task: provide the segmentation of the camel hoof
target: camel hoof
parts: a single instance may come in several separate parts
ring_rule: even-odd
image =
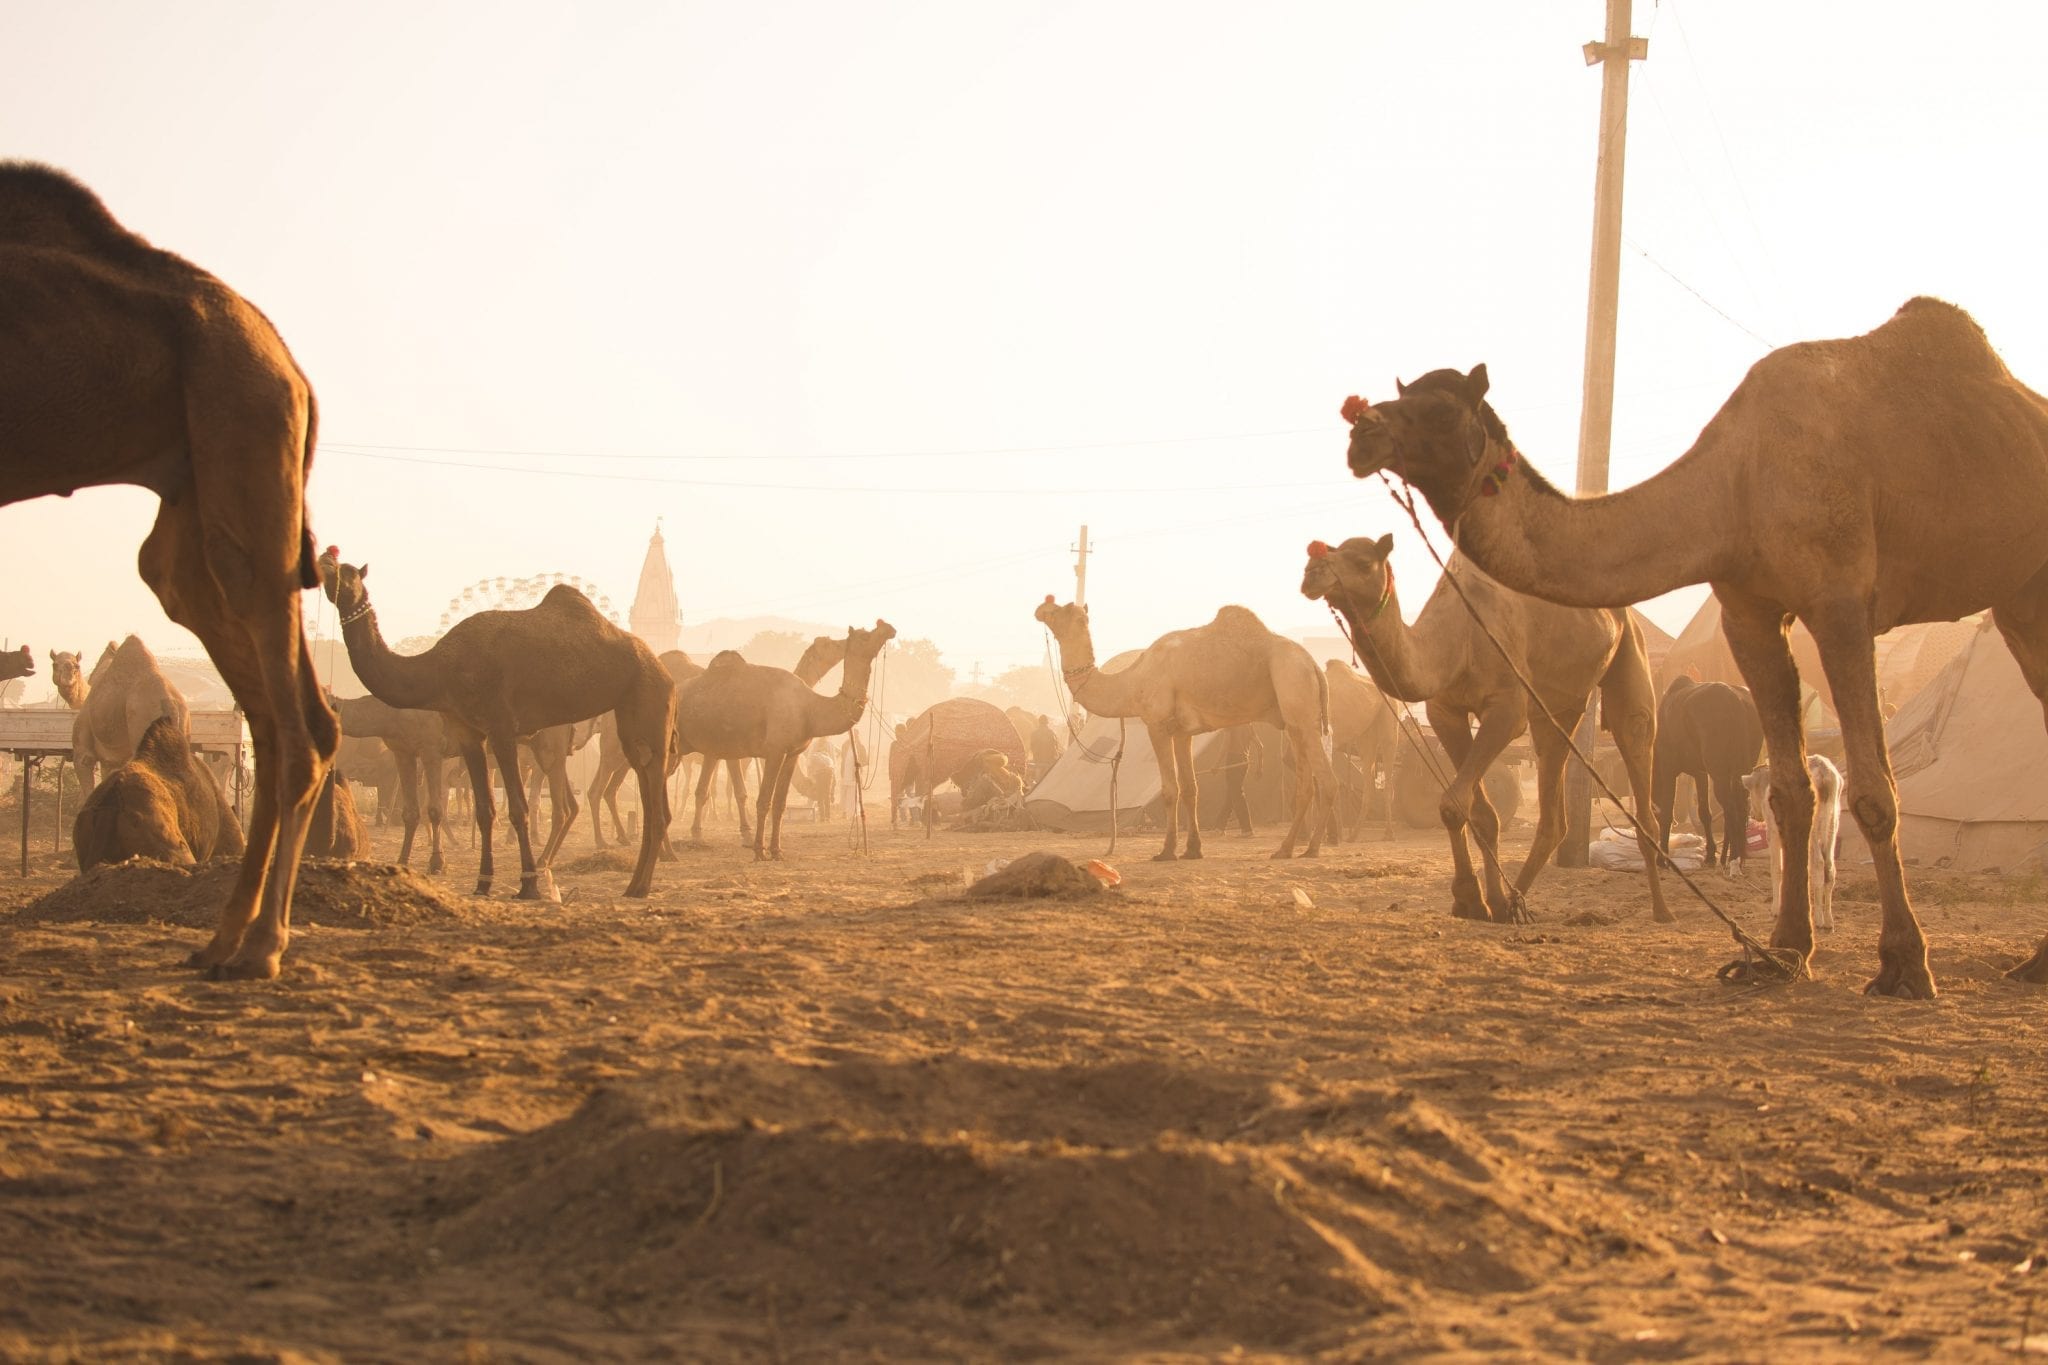
[[[1177,856],[1173,851],[1168,850],[1154,855],[1151,860],[1157,862],[1166,862],[1175,861]]]
[[[1190,848],[1181,855],[1181,860],[1201,860],[1203,857],[1202,851],[1198,848]]]
[[[1665,924],[1675,923],[1678,917],[1667,907],[1658,907],[1653,913],[1653,922]]]
[[[488,879],[479,879],[476,884],[474,894],[479,897],[491,895],[492,880]]]
[[[1864,995],[1911,1000],[1933,1000],[1938,994],[1930,973],[1920,972],[1909,974],[1903,972],[1893,973],[1888,968],[1865,985]]]
[[[281,952],[248,958],[238,957],[209,968],[206,973],[206,979],[214,981],[268,980],[278,977],[281,967]]]
[[[1276,861],[1285,860],[1289,860],[1294,856],[1291,849],[1283,848],[1273,852],[1269,856],[1269,860]]]
[[[1454,902],[1452,909],[1452,918],[1483,923],[1495,922],[1495,915],[1483,904],[1476,905]]]
[[[430,875],[440,875],[444,870],[444,860],[437,856],[430,860],[428,867],[428,871]]]

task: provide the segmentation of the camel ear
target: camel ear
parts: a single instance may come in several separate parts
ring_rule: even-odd
[[[1394,536],[1390,533],[1385,533],[1375,543],[1375,550],[1379,558],[1384,560],[1390,556]]]
[[[1407,391],[1407,386],[1397,377],[1395,381],[1395,387],[1397,392],[1397,396],[1405,398]]]
[[[358,568],[357,573],[359,580],[366,579],[370,569],[370,565],[366,562]]]
[[[1489,379],[1486,365],[1480,362],[1465,376],[1467,397],[1475,406],[1483,400],[1489,388]]]

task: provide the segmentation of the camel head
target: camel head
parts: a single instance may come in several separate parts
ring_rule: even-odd
[[[1052,594],[1048,594],[1034,612],[1034,617],[1049,628],[1055,639],[1063,645],[1078,634],[1085,633],[1088,627],[1088,609],[1085,605],[1072,603],[1059,604]]]
[[[822,635],[813,638],[791,671],[803,676],[814,676],[821,677],[844,660],[846,653],[846,641],[834,637]]]
[[[1497,447],[1492,459],[1513,464],[1513,447],[1503,423],[1484,400],[1490,383],[1483,363],[1464,375],[1453,369],[1434,370],[1408,385],[1396,380],[1397,398],[1374,405],[1354,396],[1342,405],[1341,414],[1352,426],[1346,462],[1359,479],[1387,469],[1420,491],[1442,518],[1453,519],[1474,492],[1480,465],[1488,459],[1489,443]]]
[[[1376,539],[1355,536],[1333,547],[1321,541],[1311,543],[1301,589],[1303,597],[1323,600],[1368,623],[1382,611],[1392,592],[1392,574],[1389,558],[1394,539],[1389,533]]]
[[[878,618],[872,631],[850,626],[845,643],[845,659],[871,662],[897,633],[894,627],[885,621]]]
[[[335,604],[340,619],[345,622],[357,617],[369,604],[365,581],[369,565],[354,566],[340,561],[335,547],[331,546],[317,561],[323,590],[329,600]]]
[[[29,647],[25,645],[18,650],[0,654],[0,681],[33,676],[36,670],[32,653]]]
[[[52,683],[61,695],[70,695],[84,678],[82,670],[82,653],[53,650],[49,651]]]

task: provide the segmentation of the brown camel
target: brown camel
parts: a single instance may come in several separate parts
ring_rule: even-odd
[[[1657,735],[1653,768],[1653,792],[1660,844],[1668,853],[1678,777],[1691,777],[1705,842],[1705,858],[1707,866],[1735,867],[1745,859],[1748,821],[1748,788],[1744,781],[1758,764],[1763,738],[1757,711],[1748,690],[1717,682],[1696,683],[1682,675],[1671,681],[1659,706]],[[1718,851],[1714,836],[1709,787],[1723,814],[1724,837]]]
[[[1624,757],[1639,818],[1649,823],[1656,706],[1641,634],[1626,612],[1565,608],[1509,591],[1456,554],[1412,627],[1403,622],[1389,559],[1393,537],[1311,544],[1301,592],[1327,601],[1341,612],[1374,681],[1395,699],[1424,702],[1431,727],[1457,769],[1438,802],[1454,860],[1453,915],[1499,922],[1526,918],[1501,884],[1497,863],[1487,862],[1484,892],[1473,872],[1466,836],[1468,822],[1497,850],[1501,822],[1481,782],[1512,740],[1529,731],[1538,759],[1539,818],[1531,846],[1513,885],[1521,895],[1531,888],[1564,835],[1564,778],[1569,736],[1597,687],[1602,701],[1602,722]],[[1673,919],[1662,895],[1652,838],[1639,835],[1656,920]],[[1532,680],[1550,720],[1532,717],[1529,697],[1515,671]],[[1499,649],[1488,641],[1456,593],[1453,577],[1498,641]]]
[[[1192,736],[1261,720],[1285,731],[1294,762],[1295,808],[1292,826],[1274,858],[1289,858],[1306,833],[1305,857],[1317,855],[1335,805],[1335,776],[1322,745],[1329,728],[1328,682],[1304,647],[1268,630],[1253,612],[1238,606],[1225,606],[1208,625],[1162,635],[1129,665],[1112,673],[1097,669],[1086,605],[1059,605],[1049,593],[1033,615],[1049,628],[1059,647],[1065,681],[1075,700],[1095,715],[1139,717],[1144,723],[1158,764],[1166,828],[1165,845],[1155,861],[1173,861],[1180,819],[1187,823],[1186,859],[1201,857],[1197,780],[1192,753]]]
[[[430,853],[428,872],[437,874],[443,870],[442,832],[445,817],[446,763],[457,747],[449,740],[443,715],[431,710],[395,708],[374,696],[334,700],[345,736],[381,739],[395,762],[399,782],[404,833],[398,863],[407,866],[420,819],[423,787],[426,810]]]
[[[374,696],[396,707],[439,711],[446,719],[469,773],[481,848],[476,894],[488,894],[493,880],[492,824],[495,812],[484,746],[506,776],[507,813],[521,854],[520,899],[543,899],[539,869],[533,855],[524,787],[518,780],[518,740],[546,729],[617,711],[619,734],[639,781],[644,824],[639,857],[625,895],[643,898],[650,891],[658,844],[668,821],[664,769],[674,738],[672,684],[648,646],[607,621],[580,591],[559,583],[532,609],[481,611],[458,622],[425,652],[410,656],[395,654],[383,640],[365,584],[367,568],[342,563],[331,546],[318,562],[327,593],[336,606],[352,667]]]
[[[346,859],[361,858],[369,852],[369,838],[349,786],[349,779],[338,764],[330,772],[316,803],[305,847],[306,856]]]
[[[0,652],[0,684],[25,677],[32,677],[35,672],[35,664],[30,648],[24,644],[19,650]]]
[[[0,162],[0,431],[0,505],[107,484],[134,483],[157,492],[163,504],[137,565],[170,618],[198,635],[252,729],[257,772],[246,856],[213,938],[191,961],[223,977],[276,976],[289,934],[289,910],[306,824],[339,734],[320,693],[300,621],[299,590],[317,585],[314,544],[305,519],[304,486],[318,425],[312,389],[268,319],[221,281],[123,228],[88,189],[50,167]]]
[[[1375,774],[1390,775],[1401,741],[1396,713],[1383,698],[1379,688],[1340,660],[1326,660],[1325,671],[1328,687],[1333,750],[1357,759],[1366,795],[1361,801],[1357,825],[1352,832],[1354,838],[1363,832],[1367,799],[1375,787]],[[1392,800],[1387,801],[1384,834],[1392,838]]]
[[[1939,300],[1915,298],[1865,336],[1784,347],[1758,361],[1686,453],[1665,471],[1619,494],[1575,499],[1558,492],[1519,455],[1485,398],[1486,369],[1432,371],[1380,406],[1348,401],[1350,469],[1360,477],[1388,468],[1420,490],[1460,548],[1505,585],[1576,606],[1612,606],[1646,599],[1690,583],[1709,582],[1722,608],[1725,635],[1758,706],[1771,764],[1769,802],[1788,849],[1772,943],[1806,963],[1814,947],[1807,850],[1815,803],[1799,714],[1799,679],[1785,631],[1795,617],[1813,634],[1840,720],[1847,760],[1846,803],[1872,850],[1883,917],[1873,991],[1923,997],[1936,993],[1922,931],[1908,899],[1898,848],[1896,792],[1883,734],[1873,648],[1874,636],[1901,624],[1951,620],[1988,607],[2033,692],[2048,697],[2048,402],[2012,376],[1969,315]]]
[[[82,791],[92,791],[98,767],[114,769],[133,756],[142,733],[159,717],[170,717],[181,732],[189,732],[189,711],[183,696],[163,675],[152,654],[138,638],[130,634],[118,647],[109,642],[89,677],[80,674],[80,655],[52,651],[52,683],[68,706],[78,713],[73,726],[73,759]]]
[[[147,726],[131,758],[115,769],[82,803],[74,820],[73,841],[80,870],[139,856],[176,864],[202,863],[219,854],[232,855],[244,852],[243,833],[210,768],[196,758],[183,729],[172,717],[160,717]]]
[[[675,697],[680,750],[703,754],[707,762],[750,757],[762,759],[762,773],[757,797],[754,848],[756,859],[781,859],[779,832],[797,760],[813,739],[850,731],[864,712],[874,659],[897,631],[880,619],[873,630],[850,628],[844,644],[844,669],[838,694],[821,696],[792,672],[747,662],[731,650],[715,656],[702,675],[684,686]],[[697,815],[700,820],[706,785],[700,778]]]

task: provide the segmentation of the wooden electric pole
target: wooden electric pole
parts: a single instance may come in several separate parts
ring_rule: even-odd
[[[1588,65],[1601,65],[1603,78],[1577,477],[1577,492],[1583,496],[1607,492],[1613,409],[1629,71],[1631,62],[1648,57],[1647,40],[1630,36],[1631,0],[1607,0],[1605,41],[1586,43],[1582,49]],[[1586,770],[1574,760],[1568,777],[1566,835],[1557,855],[1561,866],[1586,866],[1590,852],[1592,787]],[[1596,700],[1579,721],[1575,735],[1581,751],[1590,754],[1597,734]]]
[[[1075,565],[1076,579],[1076,587],[1075,604],[1082,606],[1086,606],[1086,578],[1089,549],[1087,525],[1083,524],[1080,528],[1078,544],[1072,547],[1077,553],[1077,560]]]

